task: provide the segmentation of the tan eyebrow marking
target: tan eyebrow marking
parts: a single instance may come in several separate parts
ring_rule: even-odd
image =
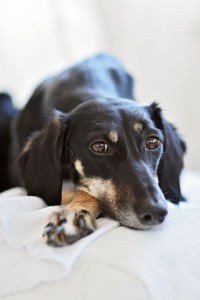
[[[118,133],[115,131],[110,131],[108,135],[108,137],[113,143],[117,143],[118,139]]]
[[[135,131],[139,133],[140,134],[143,129],[143,127],[142,123],[138,122],[136,123],[135,123],[133,127],[134,127]]]

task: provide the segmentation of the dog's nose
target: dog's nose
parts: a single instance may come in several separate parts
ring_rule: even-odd
[[[164,206],[160,205],[152,206],[153,205],[144,206],[142,210],[138,215],[140,222],[144,225],[155,225],[159,224],[163,222],[167,214],[167,210]]]

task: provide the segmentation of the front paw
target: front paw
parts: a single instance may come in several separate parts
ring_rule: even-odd
[[[43,235],[46,240],[46,244],[56,247],[60,247],[69,244],[73,243],[81,238],[86,236],[94,231],[96,227],[96,223],[95,218],[91,215],[89,211],[82,209],[75,211],[71,209],[64,208],[59,211],[55,212],[50,215],[48,219],[48,223],[45,228]]]

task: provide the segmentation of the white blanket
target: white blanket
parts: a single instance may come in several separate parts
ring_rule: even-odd
[[[73,245],[62,248],[52,248],[46,245],[41,237],[47,216],[55,207],[46,207],[40,198],[23,196],[5,198],[8,192],[0,197],[0,219],[1,223],[0,262],[1,269],[0,276],[0,295],[6,295],[25,290],[34,286],[41,282],[46,282],[64,278],[68,275],[79,256],[74,272],[70,273],[70,280],[62,284],[63,300],[68,296],[74,299],[82,299],[83,294],[87,295],[87,300],[93,299],[95,293],[95,299],[117,299],[188,300],[200,300],[200,240],[199,236],[200,228],[200,175],[193,173],[186,173],[183,177],[182,185],[189,202],[181,204],[180,207],[169,205],[169,213],[165,224],[159,228],[149,231],[138,231],[120,227],[116,228],[119,223],[108,219],[98,219],[98,231]],[[92,244],[83,252],[86,247],[99,236],[111,229],[115,229]],[[48,285],[49,294],[48,298],[53,300],[53,286]],[[10,191],[15,194],[24,194],[22,189]],[[79,289],[74,288],[79,285]],[[82,281],[84,277],[84,285]]]
[[[0,265],[1,269],[0,274],[0,295],[2,296],[22,291],[30,288],[41,282],[61,279],[69,273],[74,263],[82,251],[95,239],[118,225],[118,222],[104,218],[97,220],[97,230],[92,234],[86,237],[72,245],[61,248],[53,248],[46,245],[42,236],[43,229],[46,224],[48,215],[60,207],[46,207],[43,201],[39,197],[25,196],[24,189],[16,188],[0,194]]]

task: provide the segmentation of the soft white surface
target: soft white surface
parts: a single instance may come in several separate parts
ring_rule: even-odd
[[[53,211],[59,210],[59,206],[55,207],[46,207],[43,201],[37,197],[24,196],[16,197],[11,196],[14,192],[17,196],[17,193],[24,194],[23,189],[16,189],[4,192],[0,199],[0,264],[1,268],[0,277],[0,295],[2,296],[26,290],[36,285],[41,282],[61,279],[68,275],[74,263],[84,248],[101,235],[119,225],[117,221],[102,218],[97,221],[97,229],[94,233],[72,245],[65,248],[57,249],[46,245],[42,236],[43,230],[47,222],[48,215]]]
[[[154,230],[148,231],[137,231],[122,227],[117,227],[92,243],[80,256],[68,277],[61,281],[41,284],[26,292],[10,296],[6,298],[10,300],[37,299],[44,297],[51,299],[65,299],[69,298],[75,300],[82,299],[91,300],[109,299],[160,300],[200,300],[200,262],[199,258],[200,248],[200,203],[199,199],[200,189],[200,173],[186,172],[182,179],[184,192],[189,201],[178,207],[169,204],[169,215],[164,225]],[[38,252],[41,248],[36,246],[31,249],[37,250],[32,252],[26,247],[21,248],[14,238],[14,243],[19,249],[15,249],[2,242],[0,247],[1,271],[1,277],[0,281],[9,275],[14,277],[13,286],[19,279],[19,275],[26,277],[28,282],[34,282],[37,273],[40,266],[40,281],[45,281],[46,272],[49,271],[48,280],[54,279],[56,273],[62,274],[63,268],[59,267],[68,264],[65,260],[68,254],[68,247],[61,249],[55,249],[48,247],[51,260],[45,260],[40,257],[36,258]],[[14,273],[19,261],[24,259],[22,274],[18,274],[18,279]],[[43,205],[37,197],[36,199],[37,205]],[[25,207],[26,212],[22,216],[30,214]],[[39,208],[38,213],[43,210],[48,208]],[[52,259],[54,253],[57,262]],[[37,213],[36,209],[31,215]],[[10,197],[7,201],[13,201]],[[62,264],[59,262],[63,259]]]

